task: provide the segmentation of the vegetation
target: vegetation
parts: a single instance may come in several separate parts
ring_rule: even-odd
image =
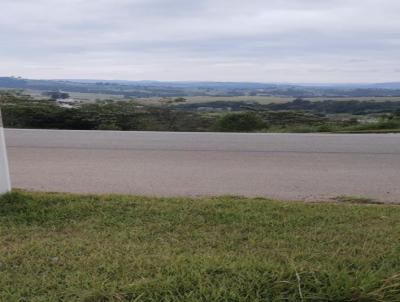
[[[255,111],[305,111],[316,114],[340,114],[363,115],[375,113],[391,113],[400,111],[400,101],[380,101],[380,102],[369,100],[359,101],[361,100],[334,100],[312,101],[298,98],[292,101],[281,103],[260,104],[255,102],[233,101],[217,101],[198,103],[179,104],[175,107],[184,110],[197,110],[198,108],[207,107],[211,109],[228,109],[232,111],[254,110]]]
[[[273,110],[303,110],[323,114],[337,114],[344,113],[356,115],[363,115],[373,113],[383,113],[400,111],[400,102],[388,101],[381,102],[371,101],[360,101],[356,100],[344,101],[337,101],[327,100],[319,102],[312,102],[308,100],[304,100],[299,97],[291,102],[279,104],[273,104],[265,105],[266,109]]]
[[[50,99],[54,100],[61,99],[67,99],[71,96],[68,93],[56,91],[47,91],[49,92],[44,92],[43,95],[50,97]]]
[[[336,199],[337,201],[345,203],[362,204],[382,204],[382,202],[381,201],[370,198],[368,198],[360,196],[338,196]]]
[[[400,207],[393,205],[364,205],[354,204],[279,202],[258,198],[225,197],[192,199],[184,198],[151,198],[128,196],[85,196],[58,194],[15,192],[0,198],[0,301],[246,301],[400,301]]]
[[[3,95],[3,99],[0,98],[0,105],[2,104],[3,119],[6,127],[21,128],[40,128],[86,130],[143,130],[166,131],[205,131],[211,128],[213,121],[208,117],[196,113],[157,107],[143,107],[131,101],[101,101],[94,103],[82,104],[73,108],[63,108],[53,101],[40,100],[40,101],[12,96],[11,98]]]
[[[167,131],[231,131],[248,132],[255,131],[268,132],[400,132],[400,113],[397,109],[400,102],[365,102],[339,101],[311,102],[298,99],[285,104],[253,105],[248,104],[245,106],[239,102],[241,111],[236,111],[235,107],[228,107],[234,111],[203,111],[193,110],[192,104],[186,109],[182,109],[181,105],[148,106],[132,101],[98,101],[94,103],[79,103],[70,105],[66,107],[52,99],[48,100],[37,100],[30,97],[9,92],[2,92],[0,96],[0,103],[3,113],[5,127],[22,128],[39,128],[89,130],[134,130]],[[183,103],[184,98],[179,98],[173,102]]]
[[[0,88],[29,89],[43,91],[61,91],[84,93],[97,93],[112,95],[121,94],[127,97],[162,97],[213,96],[225,96],[229,97],[240,96],[279,96],[296,97],[300,96],[305,97],[317,97],[321,96],[326,97],[387,97],[400,96],[400,83],[389,83],[365,85],[349,85],[345,87],[338,85],[330,87],[314,86],[303,86],[280,84],[250,83],[199,82],[168,82],[146,81],[104,81],[82,80],[69,81],[63,80],[35,80],[12,77],[0,77]]]
[[[266,124],[260,116],[252,112],[246,112],[242,113],[227,114],[222,116],[218,121],[217,126],[217,130],[221,131],[232,132],[238,131],[241,132],[248,132],[267,128]]]

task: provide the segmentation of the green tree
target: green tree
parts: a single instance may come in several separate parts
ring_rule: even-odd
[[[230,113],[223,116],[217,121],[217,129],[221,131],[227,132],[234,131],[245,132],[259,130],[267,127],[266,123],[262,119],[259,115],[251,112],[245,112],[243,113]]]

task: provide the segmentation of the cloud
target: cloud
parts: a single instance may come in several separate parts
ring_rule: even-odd
[[[4,75],[18,75],[37,78],[94,78],[115,79],[196,80],[286,82],[331,82],[394,81],[398,77],[400,33],[400,19],[396,16],[400,9],[400,1],[394,0],[268,0],[196,0],[12,0],[2,0],[0,4],[4,13],[0,19],[0,35],[2,42],[0,49],[0,73]]]

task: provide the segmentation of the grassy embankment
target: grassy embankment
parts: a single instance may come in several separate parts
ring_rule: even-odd
[[[124,196],[86,196],[16,192],[0,198],[0,301],[264,301],[400,301],[400,207],[392,205],[358,205],[346,203],[331,204],[280,202],[263,199],[248,199],[236,197],[189,199],[171,199]]]

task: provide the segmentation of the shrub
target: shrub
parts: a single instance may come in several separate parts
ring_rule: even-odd
[[[217,125],[218,130],[227,132],[232,131],[236,131],[243,132],[259,130],[268,127],[265,123],[261,118],[261,117],[254,113],[250,112],[246,112],[244,113],[230,113],[223,116],[218,120]]]

